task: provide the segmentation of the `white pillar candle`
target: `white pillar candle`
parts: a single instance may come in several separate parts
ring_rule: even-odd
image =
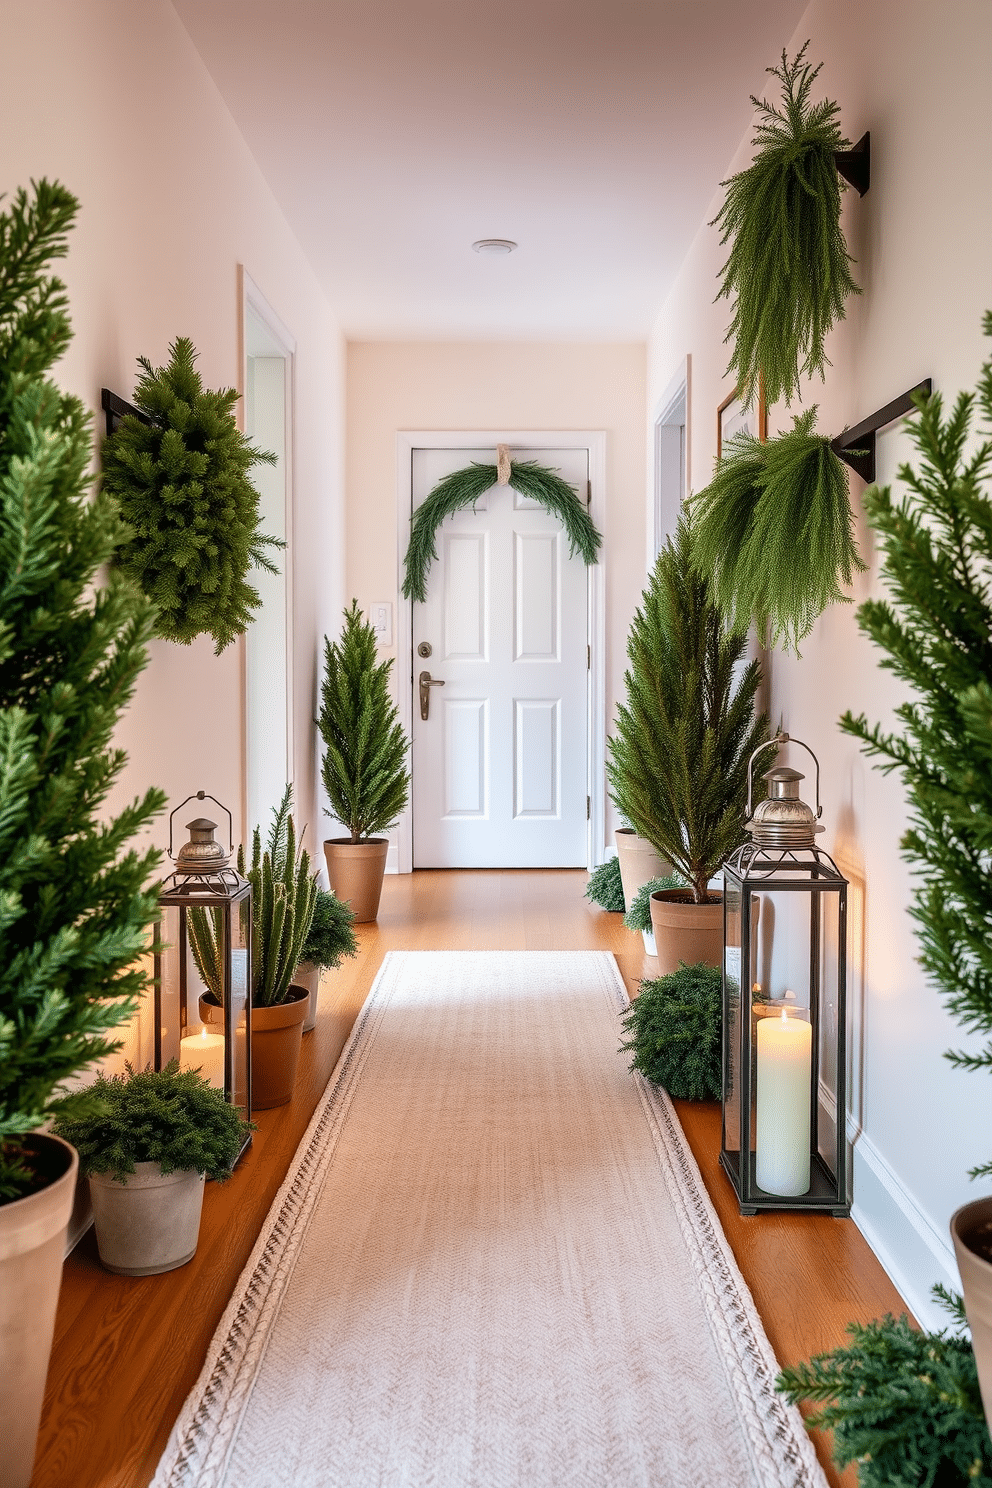
[[[225,1042],[223,1034],[209,1033],[205,1027],[199,1034],[190,1035],[182,1039],[180,1049],[180,1070],[199,1069],[202,1077],[206,1078],[212,1087],[224,1090],[224,1050]]]
[[[757,1064],[756,1073],[756,1182],[767,1193],[794,1197],[808,1192],[810,1185],[810,1093],[812,1030],[810,1023],[802,1019],[788,1016],[784,1008],[780,1018],[761,1018],[756,1025]]]

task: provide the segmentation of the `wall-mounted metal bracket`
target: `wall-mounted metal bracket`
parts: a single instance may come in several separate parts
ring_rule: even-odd
[[[151,425],[154,421],[139,408],[115,394],[107,388],[102,388],[101,405],[106,415],[106,431],[108,435],[113,434],[124,417],[128,415],[133,415],[147,425]]]
[[[928,377],[855,426],[846,430],[831,442],[831,449],[866,482],[873,483],[876,475],[875,455],[877,431],[914,410],[914,394],[922,394],[928,397],[932,391],[932,380]]]
[[[862,197],[867,193],[870,183],[870,131],[866,131],[850,151],[836,151],[834,157],[838,172],[858,193]]]

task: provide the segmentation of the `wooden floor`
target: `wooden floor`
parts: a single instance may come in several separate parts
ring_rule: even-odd
[[[641,977],[655,974],[655,963],[644,956],[640,938],[625,930],[618,915],[601,913],[584,899],[585,872],[500,871],[432,872],[386,878],[378,924],[359,928],[360,955],[324,980],[317,1029],[305,1037],[300,1078],[292,1105],[258,1114],[254,1146],[228,1184],[207,1186],[198,1253],[190,1265],[164,1276],[130,1280],[101,1270],[91,1230],[66,1263],[33,1488],[142,1488],[149,1483],[175,1417],[201,1367],[207,1346],[384,953],[390,949],[604,949],[614,951],[632,995]],[[720,1127],[718,1105],[679,1103],[679,1114],[711,1195],[780,1362],[790,1363],[842,1342],[847,1322],[903,1310],[903,1303],[852,1222],[813,1215],[739,1216],[730,1186],[718,1166]],[[827,1467],[831,1484],[854,1488],[856,1476]],[[816,1443],[827,1466],[825,1443]]]

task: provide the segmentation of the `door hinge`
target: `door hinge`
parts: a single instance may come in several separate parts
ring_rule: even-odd
[[[591,484],[591,480],[587,480],[587,505],[591,505],[592,493]]]
[[[591,819],[591,797],[587,794],[587,821]]]
[[[587,670],[591,670],[591,645],[587,644]]]

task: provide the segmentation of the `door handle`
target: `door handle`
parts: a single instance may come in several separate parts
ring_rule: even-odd
[[[442,679],[432,679],[430,672],[425,670],[419,674],[419,686],[421,718],[425,721],[429,719],[430,697],[430,687],[446,685]]]

